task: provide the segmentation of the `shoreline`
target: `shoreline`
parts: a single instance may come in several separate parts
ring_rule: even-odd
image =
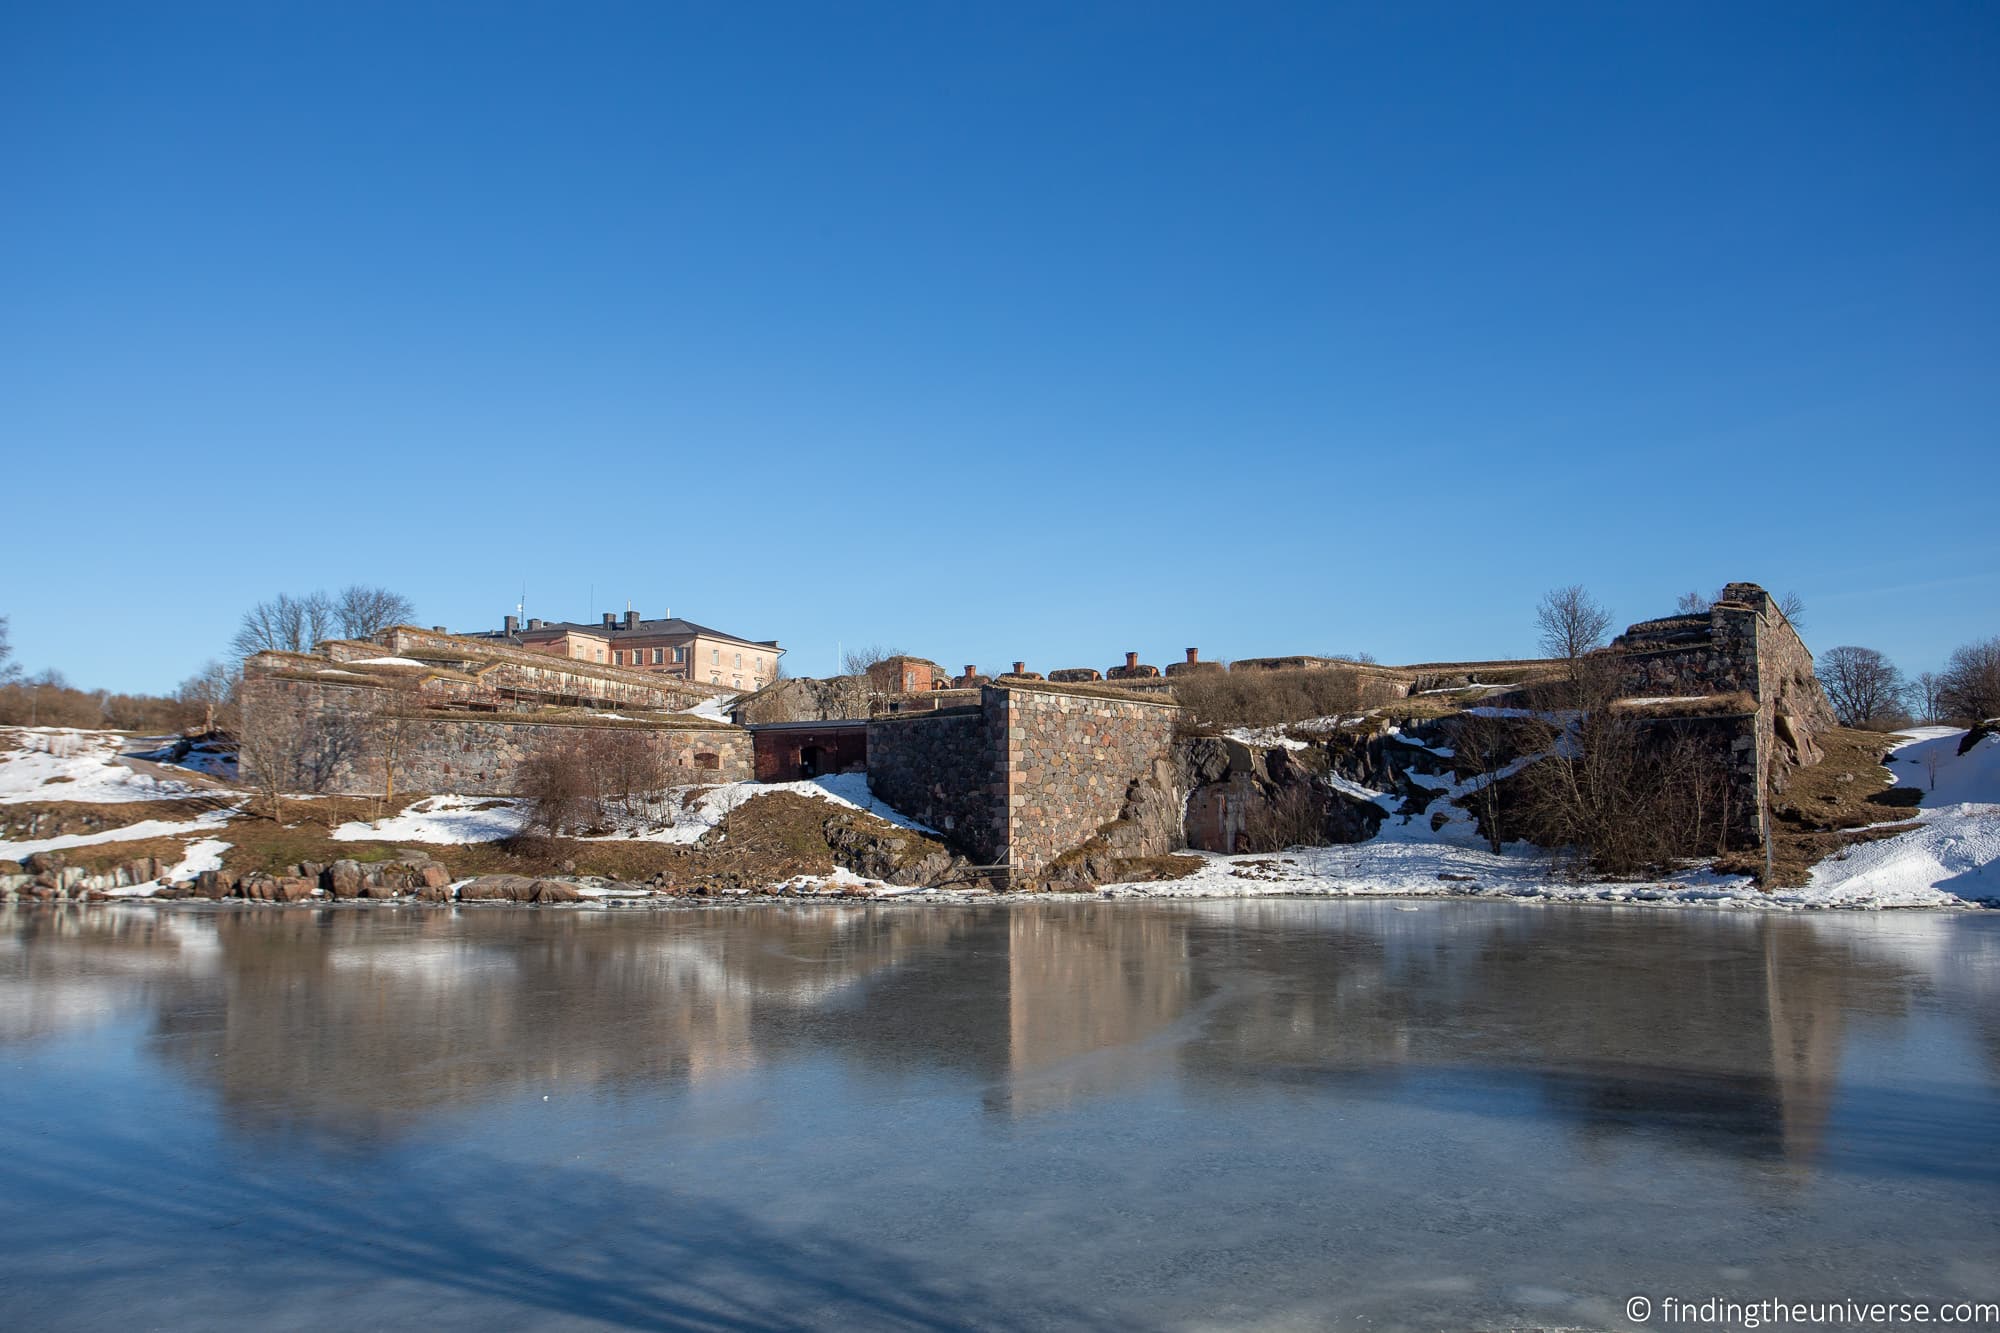
[[[1361,901],[1424,903],[1510,902],[1527,905],[1722,911],[1778,914],[1916,912],[1971,913],[2000,910],[2000,900],[1963,899],[1951,894],[1926,902],[1830,902],[1790,901],[1756,891],[1711,893],[1651,885],[1614,886],[1598,882],[1579,884],[1570,892],[1452,886],[1431,890],[1388,889],[1294,888],[1229,892],[1174,890],[1175,880],[1144,885],[1126,884],[1072,892],[1009,892],[910,889],[884,893],[740,892],[718,895],[618,895],[563,902],[526,902],[494,899],[346,898],[314,896],[291,901],[238,898],[174,897],[134,894],[84,898],[8,900],[1,907],[50,909],[143,907],[201,912],[265,910],[511,910],[653,912],[734,910],[763,907],[961,907],[1034,904]]]

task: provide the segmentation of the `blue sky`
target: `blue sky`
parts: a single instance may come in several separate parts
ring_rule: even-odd
[[[1366,650],[1389,662],[1529,653],[1540,592],[1583,581],[1625,622],[1669,611],[1676,593],[1743,577],[1805,596],[1809,643],[1875,645],[1915,671],[2000,628],[2000,553],[1991,515],[2000,379],[2000,10],[1990,5],[398,5],[0,6],[0,430],[11,521],[0,594],[22,665],[117,689],[167,688],[224,648],[242,607],[278,592],[382,582],[413,597],[423,623],[490,627],[527,591],[529,614],[582,619],[630,605],[786,643],[796,673],[832,670],[837,644],[888,643],[952,664],[1108,665],[1133,648],[1149,660]]]

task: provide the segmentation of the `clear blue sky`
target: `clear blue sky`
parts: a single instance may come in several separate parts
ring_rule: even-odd
[[[1876,645],[1913,671],[2000,627],[2000,548],[1993,517],[2000,376],[2000,5],[1166,5],[176,4],[0,5],[0,410],[9,535],[0,588],[21,664],[112,688],[166,688],[222,650],[244,605],[279,592],[382,582],[413,597],[423,623],[492,627],[526,589],[530,614],[578,619],[631,604],[786,643],[797,673],[830,671],[838,644],[887,643],[957,664],[1108,665],[1130,647],[1152,660],[1366,649],[1389,661],[1528,653],[1538,594],[1581,580],[1625,622],[1668,611],[1677,592],[1743,577],[1807,598],[1809,643]]]

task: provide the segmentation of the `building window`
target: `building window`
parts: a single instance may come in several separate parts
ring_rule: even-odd
[[[719,654],[719,649],[711,649],[711,666],[719,666],[720,655]]]
[[[743,665],[741,652],[734,654],[734,667],[740,670]]]
[[[652,651],[652,664],[657,665],[663,664],[663,649],[655,647]]]
[[[673,662],[680,663],[687,661],[687,649],[685,645],[673,647]]]
[[[622,651],[614,651],[613,656],[613,661],[615,665],[623,665],[624,655]]]

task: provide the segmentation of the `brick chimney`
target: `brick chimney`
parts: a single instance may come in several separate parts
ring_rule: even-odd
[[[1012,674],[1017,676],[1024,675],[1026,670],[1024,661],[1016,661],[1012,665]]]
[[[504,631],[509,637],[518,633],[520,626],[518,617],[510,614],[505,616],[503,621]]]
[[[977,670],[975,664],[966,664],[963,673],[965,677],[970,678],[977,675]]]
[[[1190,647],[1185,650],[1185,659],[1188,664],[1194,664],[1198,663],[1198,648]]]
[[[528,629],[533,630],[538,630],[542,628],[545,622],[540,618],[529,618],[527,625]]]
[[[616,628],[616,614],[612,612],[606,612],[602,614],[602,624],[604,628]]]
[[[628,631],[638,629],[640,621],[640,613],[635,610],[628,610],[624,617],[624,626]]]
[[[1135,669],[1138,665],[1138,660],[1139,654],[1136,652],[1127,652],[1125,655],[1125,665],[1127,670]]]

